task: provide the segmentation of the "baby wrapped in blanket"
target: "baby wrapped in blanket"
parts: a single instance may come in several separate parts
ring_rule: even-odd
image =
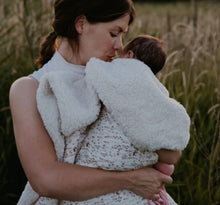
[[[94,58],[89,61],[86,67],[86,74],[84,79],[78,80],[73,80],[74,77],[68,72],[61,72],[51,73],[45,76],[41,81],[37,96],[38,108],[47,129],[54,143],[57,154],[59,160],[80,165],[94,167],[98,167],[109,170],[128,170],[135,169],[154,164],[158,161],[158,157],[155,151],[160,149],[179,150],[183,150],[187,145],[189,138],[189,132],[190,120],[184,108],[174,100],[170,98],[166,89],[157,79],[149,68],[143,63],[134,59],[117,59],[110,63],[105,62]],[[109,194],[81,202],[73,202],[40,197],[35,204],[130,204],[148,204],[149,201],[126,190],[122,190],[114,193]],[[51,119],[49,112],[46,113],[45,102],[48,102],[58,117]],[[176,203],[168,196],[169,205]],[[100,107],[100,99],[104,105]],[[77,88],[80,88],[80,95]],[[68,100],[72,104],[66,103]],[[58,120],[54,123],[54,119]]]

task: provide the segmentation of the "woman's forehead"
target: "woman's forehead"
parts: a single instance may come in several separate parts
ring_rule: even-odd
[[[129,19],[130,19],[129,15],[126,15],[122,17],[113,21],[104,23],[105,25],[106,23],[106,26],[114,30],[117,30],[119,32],[127,32],[128,28]]]

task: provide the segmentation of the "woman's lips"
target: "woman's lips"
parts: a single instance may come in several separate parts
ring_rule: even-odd
[[[114,60],[115,56],[115,55],[111,56],[108,56],[109,61],[110,61]]]

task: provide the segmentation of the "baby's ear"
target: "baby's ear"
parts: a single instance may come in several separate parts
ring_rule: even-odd
[[[129,50],[126,55],[128,59],[129,58],[135,58],[134,52],[131,50]]]

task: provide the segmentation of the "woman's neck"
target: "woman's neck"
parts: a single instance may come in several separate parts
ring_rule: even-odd
[[[62,38],[59,40],[59,44],[57,49],[58,51],[66,61],[72,64],[79,65],[83,65],[83,64],[80,57],[77,53],[78,52],[74,52],[74,48],[70,45],[70,43],[67,38]]]

